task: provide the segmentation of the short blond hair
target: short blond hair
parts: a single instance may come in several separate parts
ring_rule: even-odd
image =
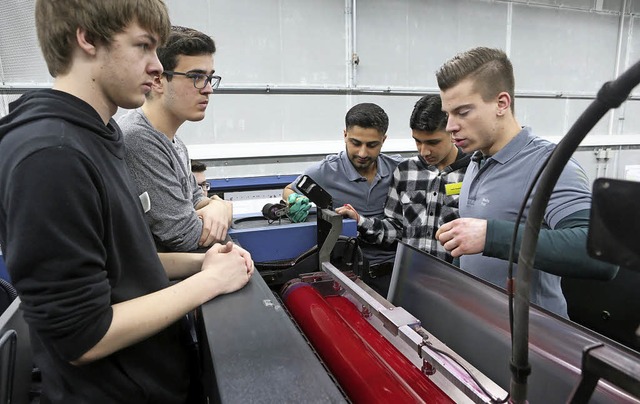
[[[474,81],[474,90],[478,92],[485,102],[490,100],[502,92],[507,92],[511,98],[511,110],[514,111],[514,92],[515,82],[512,64],[503,50],[484,47],[477,47],[457,55],[445,63],[436,73],[437,82],[440,90],[445,91],[455,86],[468,77]]]
[[[99,44],[110,45],[114,35],[124,30],[131,23],[135,21],[143,28],[159,36],[161,44],[165,42],[171,27],[167,8],[163,0],[37,0],[35,15],[36,26],[39,43],[50,74],[54,77],[68,72],[71,66],[71,59],[75,46],[76,32],[79,27],[86,30],[90,39]]]

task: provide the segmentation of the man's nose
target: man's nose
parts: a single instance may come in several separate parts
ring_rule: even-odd
[[[459,127],[457,123],[454,118],[450,115],[449,116],[447,119],[447,124],[445,130],[448,132],[453,134],[454,133],[458,131]]]
[[[164,70],[162,65],[156,53],[154,51],[153,54],[152,59],[150,62],[147,69],[147,72],[154,77],[161,76]]]
[[[200,89],[200,93],[203,94],[212,94],[214,91],[212,85],[210,81],[207,81],[207,82],[204,88]]]

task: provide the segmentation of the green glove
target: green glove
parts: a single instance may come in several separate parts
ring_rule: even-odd
[[[305,221],[309,213],[310,205],[309,199],[305,196],[295,193],[288,196],[287,202],[289,207],[289,211],[288,216],[293,223],[297,223]]]

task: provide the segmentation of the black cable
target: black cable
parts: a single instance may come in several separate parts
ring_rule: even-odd
[[[11,302],[18,296],[15,287],[10,283],[2,278],[0,278],[0,288],[3,288],[6,292],[9,298],[10,303]]]
[[[516,290],[520,298],[515,301],[513,317],[514,321],[512,340],[512,363],[511,396],[514,403],[526,402],[527,380],[529,366],[528,359],[528,347],[530,278],[540,229],[544,212],[557,181],[570,158],[586,135],[609,110],[617,107],[626,100],[632,89],[640,83],[640,62],[639,61],[614,81],[605,83],[599,91],[597,97],[581,115],[554,150],[541,177],[529,211],[519,254]]]
[[[517,216],[515,220],[514,230],[510,245],[508,263],[508,273],[507,277],[509,284],[508,304],[509,314],[509,320],[510,334],[513,342],[513,299],[515,292],[513,288],[513,268],[515,251],[519,226],[528,201],[542,173],[547,165],[553,154],[553,151],[547,158],[537,172],[524,197]]]

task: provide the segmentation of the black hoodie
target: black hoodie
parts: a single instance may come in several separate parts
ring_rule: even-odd
[[[24,316],[30,327],[35,364],[42,370],[44,402],[183,402],[188,383],[185,348],[180,344],[178,323],[150,338],[88,365],[76,366],[69,364],[92,347],[104,336],[112,320],[111,305],[157,291],[168,286],[168,280],[156,253],[152,237],[146,223],[140,201],[130,180],[124,160],[124,147],[120,130],[112,119],[106,127],[97,112],[87,103],[69,94],[53,90],[29,92],[10,105],[10,114],[0,120],[0,241],[8,270],[21,299]]]

